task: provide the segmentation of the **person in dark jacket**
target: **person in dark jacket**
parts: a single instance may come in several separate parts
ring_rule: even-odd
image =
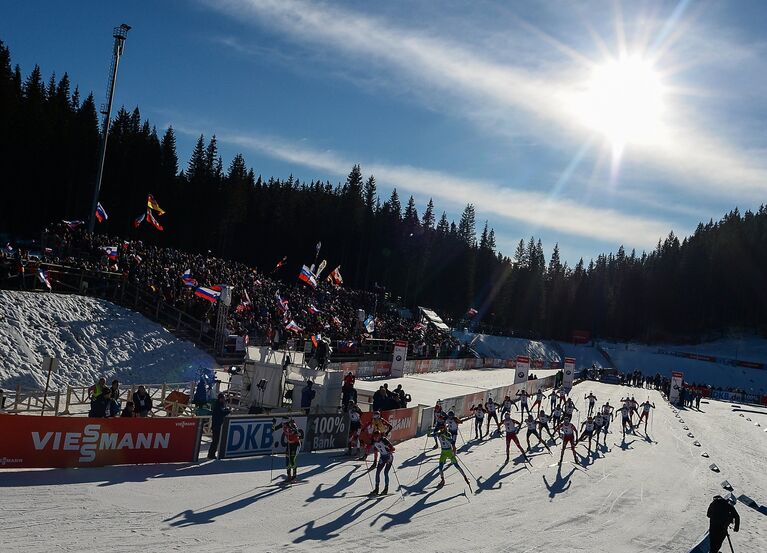
[[[101,391],[98,396],[95,397],[91,403],[91,408],[89,412],[89,417],[96,418],[104,418],[110,401],[105,391]]]
[[[373,394],[372,409],[375,411],[385,410],[387,406],[388,400],[388,396],[387,392],[383,386],[380,386],[378,391]]]
[[[121,410],[119,404],[112,397],[112,393],[111,389],[105,389],[99,399],[103,400],[104,411],[102,417],[108,418],[119,417]]]
[[[710,520],[709,529],[710,552],[715,553],[719,552],[724,540],[728,534],[728,526],[734,522],[734,532],[738,532],[740,520],[739,514],[731,504],[721,496],[716,495],[708,508],[707,516]]]
[[[136,392],[133,394],[132,399],[136,416],[141,417],[147,417],[151,411],[152,407],[152,399],[146,391],[144,386],[139,386]]]
[[[316,391],[312,389],[313,382],[309,380],[306,385],[301,394],[301,408],[308,416],[311,406],[311,404],[316,394]]]
[[[128,401],[122,411],[121,416],[122,417],[135,417],[136,415],[134,410],[134,406],[133,402],[129,401]]]
[[[225,418],[229,415],[231,411],[226,405],[225,397],[223,393],[219,393],[216,401],[213,406],[211,419],[212,439],[210,447],[207,456],[210,459],[215,459],[220,439],[221,429]]]

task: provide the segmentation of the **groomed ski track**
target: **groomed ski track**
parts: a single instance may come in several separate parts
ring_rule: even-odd
[[[334,452],[299,455],[299,486],[284,487],[270,481],[269,457],[224,461],[204,461],[196,465],[152,465],[69,470],[0,471],[3,512],[3,550],[29,553],[59,551],[182,551],[226,552],[327,550],[342,551],[396,550],[400,551],[609,552],[688,552],[707,528],[706,509],[714,493],[724,493],[719,483],[726,478],[735,488],[735,495],[745,494],[764,504],[767,499],[764,457],[767,453],[767,410],[749,407],[743,418],[730,403],[714,402],[700,405],[704,412],[680,411],[683,425],[657,392],[588,382],[577,385],[572,393],[580,409],[588,391],[616,406],[620,397],[633,392],[639,402],[649,397],[657,406],[650,434],[621,438],[619,421],[614,421],[607,439],[608,450],[578,469],[566,457],[561,469],[552,465],[559,458],[536,450],[529,470],[522,464],[503,465],[504,437],[459,445],[459,458],[479,480],[472,495],[454,468],[447,469],[448,486],[437,490],[436,452],[430,449],[433,442],[422,436],[397,445],[395,464],[406,499],[396,491],[397,479],[392,471],[389,496],[371,500],[363,496],[371,489],[364,462],[350,461]],[[739,503],[742,531],[732,536],[736,551],[767,551],[767,517]],[[274,476],[282,475],[283,459],[274,457]],[[470,438],[471,423],[461,425],[462,437]],[[708,470],[712,461],[721,468],[720,474]],[[686,424],[696,438],[687,438]]]

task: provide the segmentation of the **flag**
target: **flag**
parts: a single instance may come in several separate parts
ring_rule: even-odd
[[[316,347],[317,349],[319,341],[322,339],[321,334],[311,335],[311,341],[315,349]]]
[[[192,278],[190,269],[188,269],[182,274],[181,279],[185,285],[191,287],[196,287],[198,286],[198,282],[193,278]]]
[[[117,246],[108,246],[103,248],[105,253],[110,260],[117,260]]]
[[[133,222],[133,226],[134,228],[138,228],[144,221],[146,217],[146,213],[142,213],[142,214],[135,218]]]
[[[318,256],[322,245],[321,241],[319,241],[316,246],[316,256]]]
[[[280,312],[283,313],[287,313],[288,309],[288,300],[286,300],[282,299],[278,291],[275,294],[275,299],[277,303],[277,307]]]
[[[301,272],[298,277],[299,280],[305,283],[310,286],[315,290],[317,286],[317,281],[315,276],[306,265],[303,265]]]
[[[140,264],[143,260],[138,254],[134,254],[134,260],[138,263],[136,264]]]
[[[152,210],[156,211],[158,216],[165,214],[165,211],[162,209],[154,198],[152,194],[148,194],[147,207]]]
[[[303,330],[301,327],[296,324],[294,320],[291,320],[286,324],[285,329],[291,332],[297,333],[301,333]]]
[[[284,256],[277,264],[273,272],[275,272],[281,268],[285,263],[287,259],[287,256]]]
[[[85,224],[84,221],[80,220],[75,220],[71,221],[67,220],[62,220],[62,224],[63,223],[71,229],[75,229],[79,227],[80,226]]]
[[[146,218],[148,222],[154,226],[157,230],[162,231],[164,230],[162,226],[157,220],[150,209],[148,209],[146,214]]]
[[[7,243],[4,249],[5,253],[9,255],[13,253],[14,252],[14,248],[9,244],[11,243]]]
[[[470,317],[474,317],[479,312],[474,308],[470,308],[467,313],[468,316]]]
[[[37,275],[39,280],[50,290],[51,290],[51,286],[50,282],[48,278],[48,271],[41,268],[38,268]]]
[[[365,320],[363,323],[364,328],[365,328],[368,333],[373,333],[375,330],[375,318],[371,315],[369,315]]]
[[[340,272],[340,264],[329,274],[327,278],[328,282],[334,283],[335,285],[339,286],[343,284],[343,279]]]
[[[332,323],[333,322],[335,326],[340,327],[344,326],[343,325],[342,321],[336,316],[335,315],[332,319]]]
[[[312,304],[310,304],[308,309],[311,314],[314,315],[321,313],[321,310],[320,310],[315,306]]]
[[[209,287],[211,288],[203,287],[197,287],[194,292],[196,296],[206,300],[214,304],[219,298],[222,291],[214,289],[217,287]]]
[[[102,223],[108,219],[108,217],[107,213],[103,207],[100,203],[101,202],[97,202],[97,205],[95,215],[96,219],[101,223]]]
[[[317,279],[319,280],[321,274],[324,270],[327,265],[327,261],[326,260],[322,260],[317,270],[316,275]]]
[[[45,249],[44,247],[44,252],[46,255],[50,255],[53,254],[53,249],[48,247],[46,247]],[[11,250],[12,252],[12,247]]]
[[[418,323],[413,327],[413,331],[421,331],[427,328],[426,327],[423,323],[422,325],[422,323]]]

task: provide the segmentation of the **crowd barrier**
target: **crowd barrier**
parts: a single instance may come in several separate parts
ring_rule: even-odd
[[[119,418],[101,419],[57,416],[43,417],[8,415],[0,415],[0,425],[3,429],[3,438],[0,442],[0,465],[4,468],[56,468],[91,467],[111,465],[182,462],[191,462],[197,460],[201,438],[201,421],[195,418]]]
[[[435,358],[437,359],[414,360],[406,360],[403,374],[420,374],[484,368],[516,368],[516,361],[512,359],[480,358]],[[357,377],[373,377],[390,376],[392,364],[390,361],[364,361],[360,362],[351,362],[329,363],[326,370],[341,371],[345,374],[350,372]],[[541,369],[546,368],[557,369],[561,368],[560,364],[555,362],[549,364],[547,368],[544,359],[531,359],[530,364],[531,369]]]
[[[730,366],[747,368],[763,370],[767,369],[767,364],[760,362],[748,361],[710,355],[700,354],[692,352],[688,352],[672,350],[658,349],[657,354],[667,355],[689,359],[721,364]]]

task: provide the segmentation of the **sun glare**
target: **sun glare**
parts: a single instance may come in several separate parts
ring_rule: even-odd
[[[579,98],[575,107],[577,116],[588,127],[606,136],[613,146],[622,148],[626,143],[650,143],[659,138],[663,108],[663,87],[659,75],[650,62],[636,57],[625,57],[596,67]]]

